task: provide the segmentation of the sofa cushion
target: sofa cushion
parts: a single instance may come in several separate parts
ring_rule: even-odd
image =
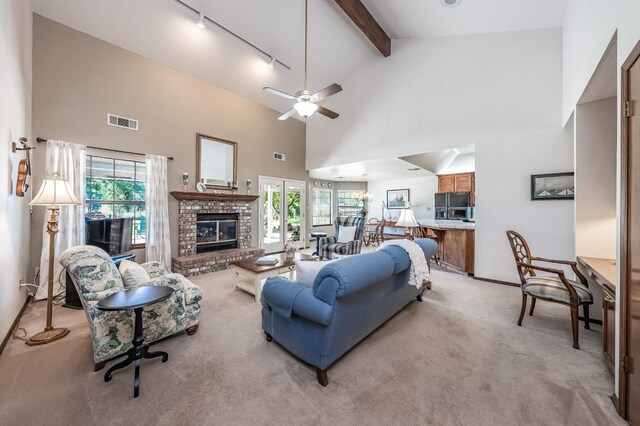
[[[150,277],[146,270],[140,265],[135,262],[127,260],[122,260],[119,267],[119,271],[122,277],[124,284],[126,288],[136,288],[145,285],[150,279]]]
[[[357,227],[355,226],[339,226],[339,230],[337,238],[337,242],[340,243],[347,243],[354,240]]]
[[[296,275],[296,281],[309,287],[313,286],[316,277],[321,269],[328,264],[333,262],[338,259],[332,260],[306,260],[294,259]]]

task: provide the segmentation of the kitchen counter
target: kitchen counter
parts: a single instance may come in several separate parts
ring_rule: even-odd
[[[416,219],[418,223],[425,227],[436,229],[475,229],[475,222],[464,222],[460,220],[445,220],[423,219]]]
[[[437,239],[439,250],[440,261],[448,268],[472,276],[474,275],[475,251],[475,223],[450,220],[417,220],[429,234],[433,234]]]

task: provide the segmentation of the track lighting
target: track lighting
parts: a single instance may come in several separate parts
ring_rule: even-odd
[[[189,5],[186,1],[180,0],[175,0],[176,3],[189,10],[193,13],[199,15],[196,24],[199,28],[204,29],[206,28],[207,21],[211,24],[211,28],[215,28],[223,31],[241,41],[261,54],[263,58],[270,58],[274,65],[274,67],[276,62],[286,69],[291,70],[291,67],[280,60],[276,60],[272,55],[228,28],[224,26],[210,17],[199,11],[195,8]]]
[[[271,57],[269,63],[268,62],[268,66],[270,69],[274,69],[276,59],[274,58],[276,57]]]
[[[199,12],[199,18],[197,24],[198,27],[202,29],[206,28],[205,27],[205,16],[203,12]]]

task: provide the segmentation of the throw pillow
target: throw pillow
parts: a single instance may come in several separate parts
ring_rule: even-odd
[[[305,261],[297,259],[294,259],[296,275],[296,281],[302,284],[312,287],[316,277],[319,272],[324,266],[337,260],[326,260],[322,261],[318,260],[313,260]]]
[[[338,235],[337,242],[342,243],[347,243],[354,240],[355,238],[355,234],[357,227],[353,226],[340,226]]]
[[[150,277],[146,270],[140,265],[135,262],[127,260],[122,260],[119,266],[119,271],[122,277],[124,284],[125,288],[134,288],[142,286],[147,283],[150,279]]]

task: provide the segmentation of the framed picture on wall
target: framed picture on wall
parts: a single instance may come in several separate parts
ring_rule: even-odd
[[[410,201],[409,194],[409,189],[396,189],[392,190],[387,190],[387,209],[400,209],[409,207],[408,202]]]
[[[555,173],[549,174],[531,175],[531,200],[574,200],[575,186],[574,172],[567,172],[565,173]]]

